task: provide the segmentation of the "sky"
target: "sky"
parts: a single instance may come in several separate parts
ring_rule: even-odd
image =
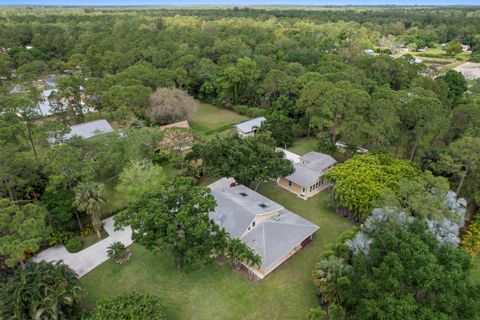
[[[320,6],[329,5],[480,5],[480,0],[196,0],[104,0],[0,0],[0,5],[42,5],[65,6],[115,6],[120,5],[124,6],[157,5],[167,5],[188,6],[199,5],[212,6],[229,5],[233,6],[274,5],[304,5],[309,6],[316,5]]]

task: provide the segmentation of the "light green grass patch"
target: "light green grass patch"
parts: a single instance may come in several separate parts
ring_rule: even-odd
[[[228,129],[235,124],[243,121],[248,120],[248,117],[238,114],[233,111],[223,108],[217,107],[213,105],[205,103],[200,103],[198,108],[189,121],[191,128],[196,132],[202,136],[207,136],[205,135],[216,133],[217,130],[223,131]]]

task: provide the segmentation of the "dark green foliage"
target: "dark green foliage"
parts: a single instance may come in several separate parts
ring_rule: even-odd
[[[80,251],[82,248],[82,240],[79,236],[75,236],[67,241],[65,244],[66,249],[71,253],[75,253]]]
[[[80,283],[75,273],[65,265],[61,263],[52,264],[50,263],[43,262],[39,263],[28,263],[24,269],[19,268],[0,291],[0,317],[6,319],[64,319],[66,320],[78,318],[79,312],[79,303],[82,297],[82,293]]]
[[[237,182],[248,186],[256,180],[258,183],[272,180],[280,176],[285,176],[293,173],[293,167],[290,161],[284,158],[283,153],[275,151],[275,142],[270,138],[263,135],[241,138],[236,135],[231,137],[215,139],[200,145],[195,145],[192,150],[193,156],[202,159],[207,174],[215,176],[229,177],[233,177]]]
[[[98,302],[90,320],[140,320],[144,319],[155,320],[161,320],[166,318],[159,298],[153,295],[133,292],[134,293],[115,296],[109,299],[105,299]]]
[[[454,104],[457,104],[460,100],[464,92],[468,89],[467,82],[462,74],[454,70],[450,70],[444,75],[438,78],[446,82],[449,90],[449,96],[452,100]]]
[[[479,314],[479,297],[477,293],[480,288],[469,279],[470,257],[462,250],[450,245],[441,245],[427,229],[423,222],[418,221],[402,227],[390,228],[383,233],[376,234],[369,250],[368,257],[361,253],[354,256],[352,264],[353,272],[349,277],[351,286],[345,291],[346,305],[352,319],[475,319]]]
[[[188,270],[195,269],[205,263],[212,262],[217,255],[225,256],[232,261],[242,261],[246,251],[253,264],[258,264],[258,255],[254,254],[248,247],[237,239],[231,240],[228,234],[209,218],[208,213],[214,210],[216,203],[208,188],[195,186],[195,182],[192,178],[184,177],[177,177],[170,183],[153,194],[149,194],[138,200],[124,211],[119,213],[115,219],[116,227],[131,226],[133,231],[132,238],[136,243],[140,244],[153,251],[172,250],[178,267]]]

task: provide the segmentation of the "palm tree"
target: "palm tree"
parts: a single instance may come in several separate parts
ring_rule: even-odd
[[[322,295],[322,299],[324,303],[339,303],[341,299],[339,291],[343,283],[347,280],[346,276],[351,273],[351,266],[345,263],[344,259],[333,255],[321,260],[315,265],[315,269],[313,273],[314,278],[314,283],[319,289]]]
[[[5,284],[3,300],[0,304],[2,308],[2,314],[10,319],[72,319],[76,309],[75,307],[81,300],[82,296],[81,287],[76,274],[67,266],[60,262],[52,263],[40,262],[42,263],[35,263],[29,262],[24,269],[19,269],[13,277]]]
[[[124,262],[128,258],[129,254],[128,250],[123,243],[117,241],[113,243],[107,248],[107,255],[115,260],[115,262],[120,263]]]
[[[100,231],[101,227],[101,223],[100,208],[104,205],[106,196],[105,187],[102,183],[98,183],[90,181],[80,183],[75,189],[75,199],[74,204],[78,210],[86,213],[91,216],[92,221],[92,225],[96,233],[98,238],[101,239],[101,235]]]

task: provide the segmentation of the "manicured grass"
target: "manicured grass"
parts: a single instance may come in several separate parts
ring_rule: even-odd
[[[311,271],[318,256],[327,244],[335,240],[342,232],[350,229],[352,225],[349,221],[335,214],[328,206],[326,201],[328,194],[324,192],[307,201],[301,199],[269,182],[269,184],[260,185],[259,192],[283,205],[290,210],[319,225],[320,229],[314,236],[314,240],[266,278],[255,283],[251,282],[228,265],[220,266],[213,264],[191,273],[176,269],[175,264],[169,252],[154,254],[137,245],[132,246],[133,254],[131,260],[121,266],[108,261],[81,279],[87,295],[86,305],[91,308],[97,300],[120,293],[133,291],[148,292],[158,295],[162,299],[168,317],[172,319],[301,319],[308,309],[317,305],[317,300],[311,278]]]
[[[319,147],[319,141],[317,138],[313,137],[306,137],[295,141],[292,147],[288,148],[288,150],[299,155],[303,155],[311,151],[318,151]]]
[[[233,111],[223,108],[217,107],[213,105],[205,103],[200,103],[198,108],[189,121],[191,128],[200,135],[204,136],[212,134],[223,131],[228,129],[235,124],[248,119],[247,117],[240,115]]]

